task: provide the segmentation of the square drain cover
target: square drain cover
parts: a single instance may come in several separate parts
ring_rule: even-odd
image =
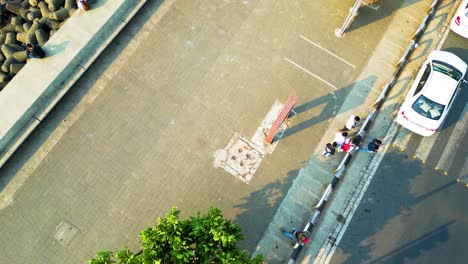
[[[79,232],[79,229],[64,219],[56,228],[57,231],[54,237],[56,240],[60,242],[63,246],[67,246],[76,236]]]
[[[221,167],[244,182],[249,183],[260,164],[264,156],[258,146],[236,133],[235,133],[227,145],[226,148],[216,151],[215,156],[215,161],[214,163],[216,167]]]

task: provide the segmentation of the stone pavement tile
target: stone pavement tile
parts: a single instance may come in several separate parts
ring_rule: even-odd
[[[244,2],[178,1],[178,8],[170,9],[160,21],[156,30],[150,33],[126,61],[115,68],[106,86],[66,132],[31,178],[44,179],[40,194],[35,194],[42,202],[42,192],[54,194],[59,199],[73,199],[56,209],[57,218],[44,225],[44,233],[48,235],[63,218],[69,218],[81,231],[67,249],[58,249],[63,254],[76,254],[75,263],[90,258],[98,249],[137,244],[137,232],[176,205],[188,216],[196,210],[204,211],[211,205],[220,207],[226,216],[241,224],[248,236],[243,246],[252,249],[273,217],[276,209],[323,134],[341,101],[333,100],[324,107],[316,95],[328,100],[333,89],[284,61],[284,57],[301,54],[303,45],[296,33],[305,34],[317,41],[318,33],[312,30],[319,20],[338,18],[325,13],[311,16],[320,6],[318,2],[270,1],[249,1],[244,7]],[[295,118],[296,132],[283,139],[273,154],[266,156],[252,182],[246,185],[224,171],[213,167],[212,158],[214,150],[224,147],[233,133],[239,131],[247,138],[251,136],[276,99],[284,100],[292,93],[300,94],[297,106],[311,103]],[[358,48],[359,44],[336,40],[331,31],[322,30],[330,41],[328,47],[339,53],[347,45],[354,47],[355,52],[347,54],[363,65],[367,50]],[[355,72],[348,72],[336,85],[349,93],[346,88]],[[306,212],[312,208],[298,204],[291,207]],[[365,43],[367,47],[372,47],[372,40]],[[62,185],[72,188],[62,190]],[[338,5],[337,0],[329,5]]]

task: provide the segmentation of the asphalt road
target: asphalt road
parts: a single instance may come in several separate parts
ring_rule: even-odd
[[[468,178],[467,161],[467,139],[464,135],[466,120],[465,115],[468,96],[468,85],[464,84],[461,92],[442,130],[431,139],[424,138],[411,134],[400,128],[365,194],[340,243],[330,263],[389,263],[393,264],[398,263],[467,263],[468,253],[465,246],[468,242],[468,212],[466,202],[468,198],[468,188],[464,185]],[[454,34],[450,33],[441,49],[455,53],[465,61],[468,61],[468,41]]]

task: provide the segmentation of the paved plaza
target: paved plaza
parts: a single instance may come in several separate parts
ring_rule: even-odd
[[[345,119],[351,114],[365,113],[365,102],[377,96],[379,85],[389,80],[373,76],[357,79],[383,35],[393,13],[405,1],[397,1],[383,8],[381,13],[366,8],[362,13],[367,19],[356,24],[345,38],[335,38],[334,31],[346,16],[353,0],[307,1],[292,0],[198,1],[171,0],[161,1],[148,0],[136,16],[89,69],[26,142],[0,171],[2,187],[19,182],[6,205],[0,211],[0,263],[83,263],[99,250],[138,246],[138,233],[176,205],[185,217],[213,206],[220,208],[226,216],[242,226],[246,239],[239,246],[253,252],[293,182],[322,140],[332,121],[337,117]],[[246,184],[213,164],[215,151],[224,148],[235,132],[250,139],[276,100],[285,103],[289,95],[297,95],[296,115],[272,154],[266,155],[252,179]],[[328,176],[318,180],[314,193],[320,194],[328,183]],[[389,61],[395,61],[404,47],[397,47],[389,53]],[[299,226],[308,216],[309,211],[289,221]],[[352,99],[348,98],[357,83],[363,83]],[[395,35],[394,39],[406,43],[406,37]],[[346,109],[340,108],[346,99]]]

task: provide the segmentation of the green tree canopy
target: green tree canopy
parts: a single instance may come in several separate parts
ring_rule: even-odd
[[[88,261],[91,264],[109,264],[113,263],[124,264],[185,263],[247,263],[258,264],[263,262],[263,256],[259,255],[251,259],[246,251],[238,249],[237,242],[243,239],[239,226],[224,218],[220,210],[216,208],[211,208],[206,214],[202,215],[198,212],[195,217],[191,217],[185,220],[179,218],[180,211],[176,208],[172,208],[165,218],[158,218],[156,225],[145,230],[140,233],[141,250],[137,253],[132,252],[127,247],[114,254],[110,251],[102,251],[97,253],[96,257]]]

